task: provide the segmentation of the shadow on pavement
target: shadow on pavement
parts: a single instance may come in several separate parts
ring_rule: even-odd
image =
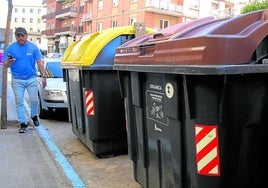
[[[69,121],[68,114],[68,110],[58,110],[51,112],[47,112],[46,117],[47,118],[41,118],[44,119],[49,119],[58,121],[67,122]]]

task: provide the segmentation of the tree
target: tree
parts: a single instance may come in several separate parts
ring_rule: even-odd
[[[4,65],[2,68],[2,93],[1,110],[1,129],[6,129],[7,127],[7,69]],[[8,0],[8,12],[6,25],[5,36],[5,42],[4,49],[9,44],[10,30],[10,22],[12,15],[12,11],[13,7],[12,0]]]
[[[243,7],[240,12],[242,14],[255,11],[264,9],[268,8],[268,0],[264,0],[260,1],[256,0],[252,2]]]

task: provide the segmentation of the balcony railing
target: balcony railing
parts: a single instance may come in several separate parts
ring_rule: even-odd
[[[146,3],[145,7],[146,9],[147,10],[158,13],[165,13],[163,14],[178,16],[183,14],[183,6],[181,5],[176,4],[161,0],[147,0]]]
[[[77,8],[72,6],[73,7],[70,7],[56,11],[55,13],[55,17],[58,19],[69,19],[71,17],[76,17],[77,15]]]
[[[88,14],[83,14],[82,18],[82,22],[88,22],[92,21],[92,14],[90,13],[86,13]]]
[[[43,21],[44,20],[47,20],[55,18],[55,12],[48,14],[42,16]]]
[[[229,4],[234,4],[236,2],[233,0],[214,0],[211,2],[216,3],[218,3],[222,1],[223,2]]]
[[[53,0],[42,0],[42,5],[44,5],[48,3],[55,1]]]
[[[46,35],[47,38],[50,38],[54,36],[55,34],[55,29],[47,29],[49,30],[45,30],[41,31],[41,35]]]
[[[68,43],[59,43],[59,48],[67,48],[68,47]]]
[[[65,26],[67,27],[56,28],[55,33],[55,35],[72,35],[76,34],[77,30],[77,27],[71,26]]]

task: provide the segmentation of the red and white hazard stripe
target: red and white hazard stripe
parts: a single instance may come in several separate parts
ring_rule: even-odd
[[[85,91],[86,107],[86,111],[88,116],[93,116],[94,114],[94,102],[93,91],[88,90],[86,91]]]
[[[220,167],[219,152],[218,131],[218,126],[214,125],[205,125],[195,124],[195,135],[196,153],[197,173],[204,175],[211,176],[220,176]]]

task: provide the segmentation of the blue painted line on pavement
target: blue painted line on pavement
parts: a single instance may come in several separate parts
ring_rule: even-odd
[[[61,167],[67,177],[71,182],[74,188],[85,188],[85,186],[83,182],[79,177],[70,164],[62,153],[55,144],[51,138],[49,134],[41,124],[38,128],[37,126],[36,129],[39,134],[43,139],[46,144],[51,151],[55,158],[57,162]]]
[[[72,184],[74,188],[85,188],[85,186],[83,182],[79,177],[66,158],[58,148],[55,144],[54,142],[47,131],[46,130],[41,124],[39,127],[36,127],[37,133],[38,131],[39,136],[41,136],[43,140],[50,150],[55,158],[56,162],[60,165],[63,171]],[[30,108],[27,102],[25,100],[24,102],[24,106],[26,110],[28,113],[29,115],[30,109]]]

